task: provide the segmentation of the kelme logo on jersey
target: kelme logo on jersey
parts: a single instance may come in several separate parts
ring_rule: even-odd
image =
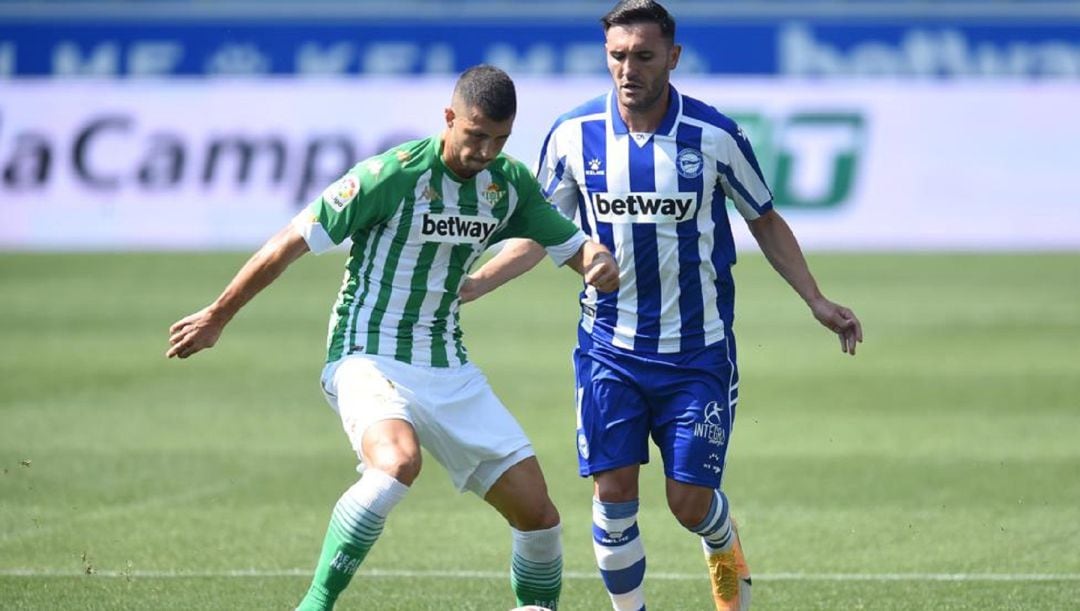
[[[612,223],[665,223],[680,222],[692,217],[697,199],[697,194],[692,192],[680,192],[676,193],[593,193],[593,207],[598,221]]]
[[[421,239],[427,242],[433,242],[463,244],[477,244],[486,241],[496,229],[498,222],[492,218],[463,216],[447,214],[424,214],[422,220],[420,229]]]
[[[605,171],[602,168],[602,160],[597,157],[593,157],[586,163],[585,174],[591,176],[601,176],[605,175]]]

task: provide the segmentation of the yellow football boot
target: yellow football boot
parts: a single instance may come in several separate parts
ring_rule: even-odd
[[[744,611],[749,609],[751,580],[750,573],[739,539],[735,522],[732,520],[732,534],[734,542],[731,548],[725,552],[710,554],[707,558],[710,579],[717,611]]]

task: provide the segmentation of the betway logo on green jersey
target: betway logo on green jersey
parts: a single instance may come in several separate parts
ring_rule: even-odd
[[[425,213],[422,219],[421,228],[421,240],[428,242],[433,242],[463,244],[476,244],[485,242],[496,229],[498,222],[493,218],[469,216],[462,216],[450,214],[435,214]]]
[[[692,214],[697,195],[693,192],[661,193],[593,193],[593,205],[597,220],[610,223],[671,223],[686,220]]]

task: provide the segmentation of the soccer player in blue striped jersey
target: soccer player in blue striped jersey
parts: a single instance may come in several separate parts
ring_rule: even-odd
[[[545,140],[537,175],[554,205],[614,253],[620,268],[620,289],[607,295],[586,286],[581,295],[582,316],[575,355],[580,473],[594,478],[593,539],[598,566],[615,610],[644,610],[645,551],[637,525],[639,468],[649,460],[649,437],[657,444],[665,471],[667,504],[678,521],[702,539],[717,609],[743,609],[749,606],[750,574],[721,483],[739,392],[733,324],[735,251],[724,200],[731,199],[772,266],[806,302],[816,320],[838,335],[843,352],[853,354],[862,337],[861,324],[850,310],[822,296],[791,230],[773,207],[771,195],[746,136],[733,121],[705,103],[678,92],[668,80],[679,59],[674,20],[661,5],[650,0],[624,0],[602,19],[613,89],[560,117]],[[470,277],[464,299],[475,299],[533,266],[544,254],[529,241],[515,241]]]
[[[442,134],[403,144],[357,165],[313,202],[251,258],[212,304],[171,326],[169,357],[186,358],[213,345],[237,311],[306,251],[323,252],[351,237],[345,277],[332,311],[326,363],[321,380],[328,401],[339,414],[347,436],[365,468],[362,477],[341,496],[334,507],[312,583],[298,609],[305,611],[331,609],[380,535],[391,510],[401,501],[420,472],[422,446],[447,469],[456,488],[473,492],[500,512],[511,526],[511,585],[518,604],[557,608],[562,574],[561,526],[532,447],[518,423],[495,396],[480,370],[468,362],[458,322],[459,292],[469,268],[491,243],[511,237],[527,237],[544,245],[558,264],[566,263],[602,292],[617,288],[618,272],[611,254],[548,204],[534,176],[523,164],[501,154],[517,112],[514,84],[502,70],[482,65],[465,72],[457,82]]]

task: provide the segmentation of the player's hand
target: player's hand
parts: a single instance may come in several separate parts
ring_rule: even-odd
[[[458,295],[462,304],[476,300],[486,293],[480,281],[471,275],[466,275],[458,291]]]
[[[585,282],[603,292],[611,292],[619,288],[619,269],[614,257],[605,250],[595,254],[587,267],[583,276]]]
[[[864,340],[860,321],[850,309],[832,302],[822,297],[809,304],[814,316],[821,324],[838,335],[843,352],[852,355],[856,354],[856,345]]]
[[[209,306],[176,322],[169,329],[170,334],[169,341],[170,347],[166,354],[168,358],[176,357],[184,359],[204,349],[214,346],[223,331],[225,323],[215,316],[212,310]]]

